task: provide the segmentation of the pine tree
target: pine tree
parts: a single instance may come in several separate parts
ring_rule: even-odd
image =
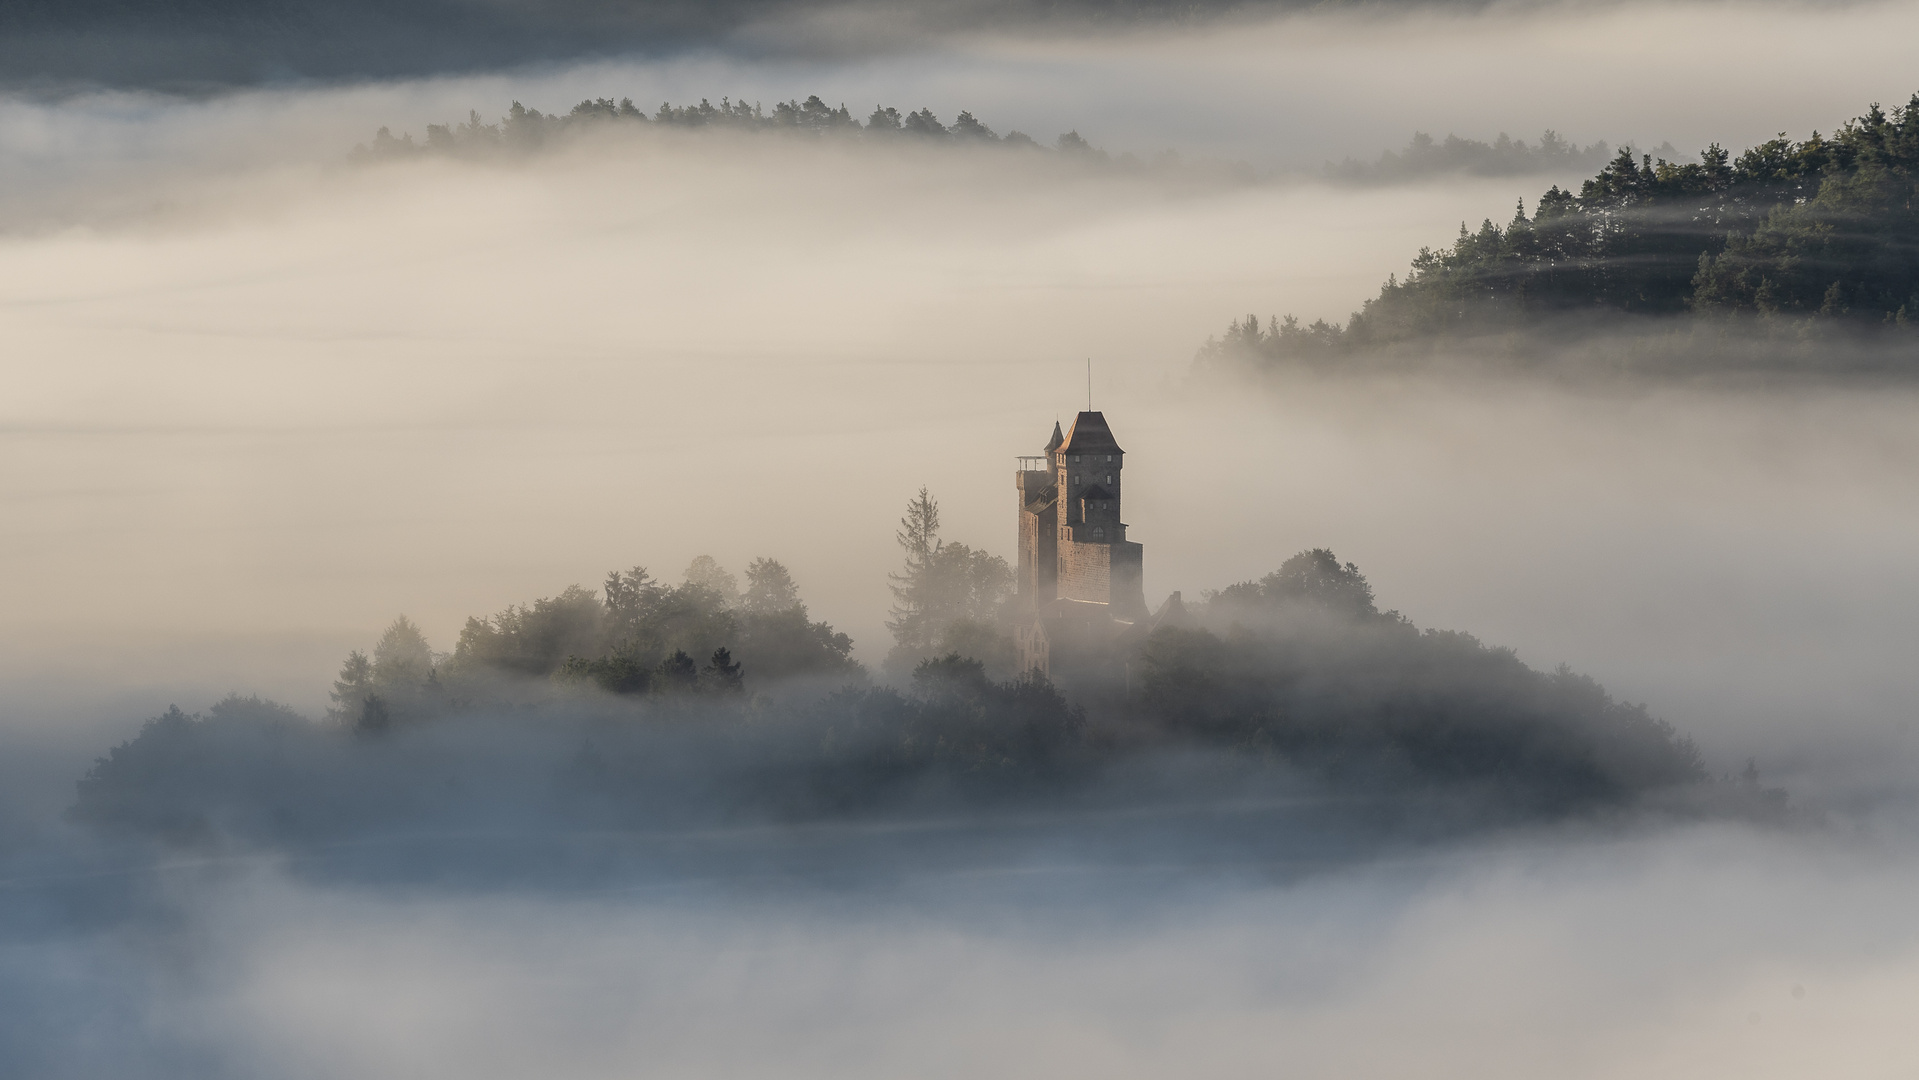
[[[372,674],[374,665],[366,654],[354,649],[349,655],[329,694],[334,705],[328,709],[328,716],[336,721],[345,722],[358,717],[367,699],[373,692]]]
[[[747,587],[741,606],[747,613],[764,615],[788,610],[801,604],[795,583],[786,568],[778,561],[768,558],[758,558],[746,569]]]
[[[938,504],[924,485],[915,497],[909,501],[906,515],[901,520],[896,540],[906,554],[902,572],[888,575],[895,600],[887,626],[902,647],[918,648],[928,644],[930,628],[926,626],[926,590],[932,562],[940,547],[938,534],[940,525]]]
[[[730,651],[723,646],[715,650],[701,675],[700,684],[702,689],[710,693],[721,694],[739,693],[743,687],[743,669],[741,664],[732,660]]]

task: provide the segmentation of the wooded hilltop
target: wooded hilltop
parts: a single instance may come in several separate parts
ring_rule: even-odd
[[[1340,362],[1368,354],[1415,355],[1425,348],[1469,341],[1498,350],[1488,339],[1511,334],[1522,351],[1551,334],[1684,332],[1671,351],[1680,357],[1707,332],[1732,332],[1748,339],[1888,346],[1898,351],[1893,362],[1919,370],[1919,216],[1914,189],[1919,182],[1919,93],[1906,104],[1887,113],[1876,104],[1829,135],[1795,141],[1784,134],[1734,156],[1715,143],[1689,164],[1622,150],[1576,192],[1552,186],[1527,210],[1523,199],[1504,227],[1486,219],[1475,231],[1464,224],[1450,247],[1421,249],[1403,278],[1395,275],[1344,324],[1248,316],[1200,349],[1201,364],[1260,367],[1298,361]],[[1811,353],[1788,353],[1788,359],[1816,359]]]
[[[1417,628],[1396,612],[1381,611],[1358,568],[1319,548],[1292,556],[1269,575],[1205,595],[1118,657],[1114,678],[1062,688],[1038,673],[1010,671],[1011,578],[1002,559],[937,537],[937,503],[922,491],[902,521],[886,682],[850,659],[851,639],[810,617],[789,573],[774,559],[755,560],[743,588],[709,557],[695,560],[679,585],[663,585],[641,569],[611,573],[600,592],[577,587],[467,623],[451,653],[437,653],[410,619],[396,619],[369,654],[352,652],[333,684],[330,717],[315,722],[270,701],[234,695],[200,716],[172,708],[101,759],[79,784],[77,819],[174,843],[305,844],[499,814],[606,827],[749,816],[786,821],[902,812],[931,800],[949,809],[1102,797],[1120,805],[1217,797],[1225,776],[1251,796],[1285,790],[1360,797],[1411,827],[1442,803],[1458,829],[1643,805],[1778,810],[1778,800],[1753,782],[1712,781],[1698,749],[1670,725],[1566,668],[1544,673],[1464,633]]]

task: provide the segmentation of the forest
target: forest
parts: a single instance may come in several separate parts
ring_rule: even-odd
[[[921,145],[995,146],[1032,151],[1050,148],[1016,129],[1001,134],[964,109],[948,124],[927,108],[903,113],[893,106],[877,106],[862,123],[844,103],[832,107],[817,95],[775,103],[771,109],[722,96],[718,106],[703,97],[697,105],[662,104],[649,115],[629,97],[586,99],[564,113],[543,113],[514,100],[506,114],[491,124],[471,109],[465,122],[427,123],[423,143],[407,132],[395,137],[390,127],[379,128],[371,142],[355,146],[351,156],[361,162],[434,154],[473,158],[509,152],[529,153],[586,133],[638,128],[694,129],[874,140],[907,137]],[[1611,154],[1603,140],[1583,147],[1548,129],[1534,145],[1501,133],[1491,142],[1447,134],[1442,140],[1417,132],[1403,149],[1385,151],[1376,160],[1327,162],[1319,175],[1338,183],[1389,184],[1450,175],[1520,176],[1599,165]],[[1167,149],[1143,158],[1128,151],[1112,155],[1092,145],[1075,129],[1058,135],[1049,147],[1073,160],[1116,168],[1253,181],[1260,173],[1245,162],[1184,160],[1178,152]]]
[[[651,116],[629,98],[584,100],[565,113],[546,114],[513,101],[506,116],[491,124],[473,110],[464,122],[426,125],[426,141],[417,144],[409,133],[396,137],[387,126],[379,129],[371,142],[354,148],[355,160],[380,160],[426,153],[471,157],[508,152],[530,152],[571,135],[628,127],[725,130],[750,133],[775,132],[806,136],[878,139],[908,137],[927,142],[998,146],[1030,150],[1046,149],[1030,136],[1015,130],[1001,135],[963,109],[948,125],[927,108],[903,113],[891,106],[877,106],[862,124],[843,103],[834,108],[814,94],[803,101],[776,102],[771,110],[723,97],[718,106],[703,98],[697,105],[662,104]],[[1058,152],[1098,161],[1111,160],[1073,130],[1056,136],[1052,148]]]
[[[1730,335],[1741,345],[1770,339],[1785,347],[1759,352],[1795,363],[1832,361],[1832,343],[1890,346],[1893,363],[1910,368],[1919,314],[1919,213],[1913,200],[1919,177],[1919,93],[1890,113],[1876,105],[1830,134],[1795,141],[1783,133],[1736,156],[1714,144],[1696,162],[1678,163],[1623,148],[1576,192],[1552,186],[1528,210],[1522,199],[1509,223],[1462,226],[1451,247],[1420,250],[1403,278],[1395,274],[1343,324],[1249,315],[1200,348],[1201,366],[1260,367],[1293,362],[1336,362],[1369,355],[1416,355],[1437,345],[1471,343],[1482,349],[1536,349],[1543,338],[1599,332],[1671,335],[1668,358]]]
[[[326,844],[379,831],[502,818],[626,828],[692,821],[798,822],[1097,802],[1125,806],[1287,792],[1364,801],[1373,820],[1432,820],[1439,804],[1462,829],[1614,809],[1781,811],[1783,797],[1745,781],[1713,781],[1695,745],[1664,722],[1566,668],[1544,673],[1464,633],[1418,628],[1395,612],[1379,610],[1364,575],[1322,548],[1296,554],[1266,576],[1166,607],[1151,633],[1128,644],[1105,676],[1056,684],[1036,672],[1013,671],[1010,629],[1017,610],[1004,560],[939,536],[938,501],[922,489],[900,522],[891,649],[877,677],[851,658],[851,639],[811,617],[790,572],[773,558],[755,559],[741,581],[705,556],[669,586],[641,568],[609,573],[599,591],[576,587],[466,623],[450,652],[436,652],[411,619],[396,618],[370,651],[349,654],[333,684],[329,715],[315,721],[268,700],[234,694],[200,715],[171,708],[100,759],[79,783],[73,818],[112,831],[188,845]]]
[[[1521,176],[1556,170],[1584,169],[1603,165],[1612,155],[1604,140],[1582,147],[1549,129],[1533,145],[1502,132],[1491,142],[1448,134],[1443,140],[1417,131],[1401,151],[1386,150],[1375,161],[1362,161],[1349,157],[1338,163],[1328,162],[1323,172],[1328,179],[1345,182],[1383,184],[1448,175]],[[1669,143],[1655,152],[1677,155]]]

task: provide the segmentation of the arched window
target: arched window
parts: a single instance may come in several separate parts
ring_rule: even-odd
[[[1096,540],[1103,540],[1105,537],[1105,531],[1103,526],[1095,525],[1092,531],[1092,537]]]

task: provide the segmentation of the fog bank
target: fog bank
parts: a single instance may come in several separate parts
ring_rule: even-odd
[[[142,935],[63,936],[9,952],[0,977],[14,1003],[5,1037],[30,1075],[211,1076],[625,1075],[716,1076],[1038,1076],[1094,1069],[1117,1076],[1352,1076],[1792,1076],[1835,1067],[1854,1076],[1897,1076],[1914,1066],[1905,1020],[1918,954],[1901,899],[1913,889],[1911,852],[1768,837],[1714,827],[1626,843],[1519,843],[1274,886],[1251,875],[1194,881],[1065,863],[919,880],[876,894],[760,888],[752,881],[683,883],[564,900],[521,895],[409,897],[301,887],[271,867],[175,867],[155,883],[171,929]],[[41,1055],[18,1056],[26,1035]]]

